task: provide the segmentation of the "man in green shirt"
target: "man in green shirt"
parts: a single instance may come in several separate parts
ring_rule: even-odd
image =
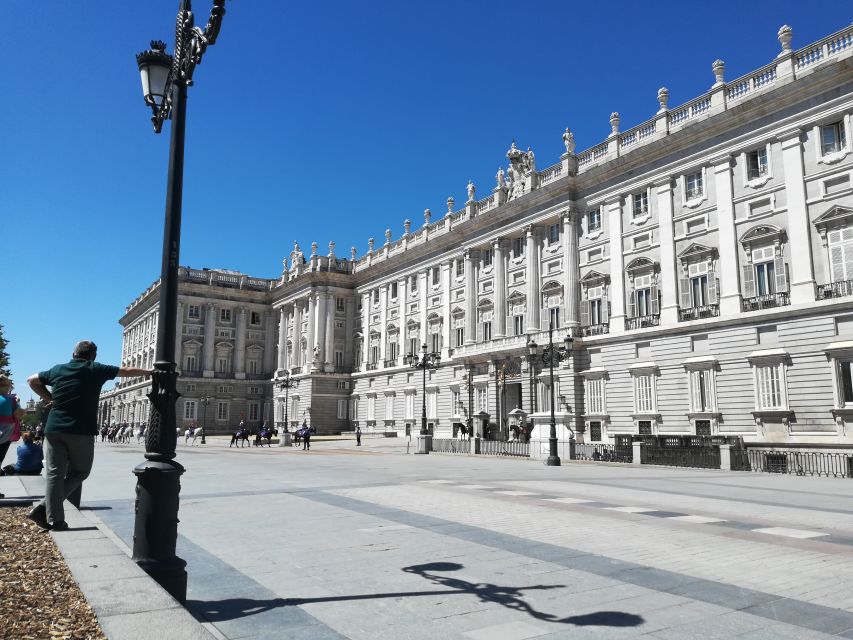
[[[65,530],[69,527],[64,519],[64,500],[81,486],[90,473],[93,461],[95,437],[98,433],[97,416],[99,394],[104,383],[117,377],[149,376],[154,370],[106,365],[95,362],[97,347],[92,341],[81,341],[76,345],[70,362],[57,365],[48,370],[32,375],[28,380],[30,387],[50,408],[46,425],[44,450],[46,473],[45,499],[33,508],[28,517],[44,529]]]

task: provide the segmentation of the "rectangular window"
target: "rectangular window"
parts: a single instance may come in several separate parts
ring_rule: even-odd
[[[341,312],[345,312],[345,299],[342,297],[335,297],[336,305],[336,311]],[[391,286],[396,288],[396,282]],[[392,297],[396,297],[396,291],[395,291]]]
[[[654,389],[653,378],[651,375],[639,375],[634,377],[635,409],[637,413],[652,413],[654,410],[654,400],[653,393]]]
[[[483,342],[492,340],[492,329],[491,322],[482,322],[482,338]]]
[[[257,311],[250,311],[250,324],[257,326],[261,324],[261,313]]]
[[[477,412],[488,412],[488,389],[484,387],[477,389]]]
[[[459,347],[463,346],[464,342],[464,328],[460,327],[461,328],[456,328],[455,332],[456,340],[456,346]]]
[[[226,358],[218,358],[218,372],[223,373],[230,373],[230,359]]]
[[[385,395],[385,420],[394,420],[394,405],[395,395]]]
[[[227,421],[229,418],[229,401],[217,401],[217,420],[223,421]]]
[[[514,238],[512,242],[512,250],[513,258],[519,258],[523,256],[525,251],[525,239],[523,236]]]
[[[589,300],[589,313],[590,311],[589,321],[590,325],[595,325],[602,324],[602,300],[598,298],[596,299]]]
[[[418,289],[418,275],[414,274],[409,277],[409,287],[412,294],[417,293]]]
[[[248,393],[253,395],[260,394],[261,392],[261,387],[257,386],[249,386],[248,389]]]
[[[231,323],[231,309],[227,308],[220,308],[220,322],[225,323]]]
[[[195,372],[197,369],[197,361],[195,355],[188,355],[185,359],[185,364],[187,372]]]
[[[747,169],[747,175],[749,180],[761,178],[768,173],[768,161],[766,148],[764,148],[746,153]]]
[[[460,393],[458,390],[451,390],[451,397],[452,413],[455,415],[460,415],[464,412],[462,410],[463,408],[461,404]]]
[[[635,291],[636,312],[638,317],[644,317],[650,315],[651,305],[650,288],[644,288]]]
[[[690,174],[685,177],[685,191],[686,199],[690,200],[702,197],[703,193],[703,173],[699,171],[694,173]]]
[[[632,215],[634,219],[648,214],[649,211],[648,206],[648,193],[645,191],[632,195]]]
[[[831,282],[840,282],[848,280],[853,280],[853,225],[839,229],[831,230],[827,235],[828,247],[831,271]]]
[[[414,411],[415,397],[414,393],[407,393],[405,399],[405,418],[410,420],[414,418]]]
[[[759,409],[785,409],[784,400],[782,390],[782,363],[775,363],[773,364],[756,366],[756,372],[758,399]]]
[[[379,301],[380,293],[378,288],[372,291],[372,304],[375,306],[379,304]]]
[[[418,338],[409,338],[409,348],[408,353],[410,354],[417,355],[419,351]]]
[[[440,284],[440,267],[432,267],[431,270],[431,279],[432,285],[436,286]]]
[[[493,250],[492,248],[482,251],[482,263],[484,268],[491,266],[493,261]]]
[[[713,411],[715,406],[711,384],[712,374],[710,370],[696,370],[689,373],[690,406],[691,412],[698,413]]]
[[[853,405],[853,367],[851,361],[847,360],[839,362],[840,375],[841,377],[840,392],[842,406],[847,407]]]
[[[398,284],[397,282],[393,282],[392,284],[391,282],[391,298],[395,300],[398,296]],[[343,308],[339,309],[339,310],[343,311]]]
[[[376,364],[379,359],[379,349],[378,345],[372,345],[370,348],[370,364]]]
[[[514,315],[513,318],[513,323],[514,335],[518,336],[524,334],[524,315]]]
[[[389,360],[394,361],[398,358],[398,343],[396,339],[389,342],[388,347],[388,352]]]
[[[464,275],[464,260],[462,259],[456,259],[456,267],[455,271],[457,277],[460,277]]]
[[[434,389],[430,390],[427,390],[426,403],[427,417],[434,420],[437,416],[437,391]]]
[[[589,423],[590,439],[593,442],[601,442],[601,421],[592,421]]]
[[[375,400],[376,400],[375,396],[368,396],[367,401],[367,420],[375,420]]]
[[[251,359],[247,361],[248,365],[248,373],[253,374],[259,374],[261,371],[260,361],[256,359]]]
[[[605,382],[603,378],[597,378],[593,379],[587,379],[585,383],[586,388],[587,414],[600,415],[606,413],[604,399],[604,386]]]
[[[707,274],[694,277],[690,279],[691,285],[693,307],[705,306],[708,302],[708,283]]]
[[[432,333],[431,336],[431,352],[440,352],[441,348],[441,335],[438,333]],[[457,346],[461,346],[461,344]]]
[[[260,421],[260,404],[257,402],[249,402],[248,405],[248,421]]]
[[[193,319],[200,319],[200,307],[197,305],[189,305],[188,310],[188,318]]]
[[[768,295],[774,293],[775,289],[775,273],[774,262],[755,264],[756,278],[756,282],[757,292],[759,296]]]
[[[652,435],[652,422],[647,420],[638,421],[638,429],[639,435]]]
[[[185,387],[185,392],[195,392],[196,390],[196,385],[194,384],[186,384]]]
[[[587,212],[587,231],[588,233],[600,230],[601,228],[601,214],[600,209],[597,209]]]
[[[335,367],[340,369],[344,366],[343,362],[344,360],[344,356],[343,352],[338,350],[334,352],[334,361]]]
[[[840,122],[820,127],[821,145],[821,154],[824,155],[842,151],[846,144],[844,123]]]
[[[695,420],[695,431],[697,436],[711,436],[711,422],[708,420]]]
[[[548,244],[553,245],[559,242],[560,238],[560,225],[557,223],[549,225],[548,236]]]
[[[347,408],[347,399],[337,399],[337,419],[341,420],[346,419],[347,415],[346,416]]]
[[[555,329],[560,327],[560,307],[553,307],[549,309],[549,320],[551,324]]]
[[[184,420],[196,420],[197,409],[197,405],[195,400],[184,400]]]

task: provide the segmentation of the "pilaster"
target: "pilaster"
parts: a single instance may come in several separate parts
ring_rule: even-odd
[[[315,299],[315,293],[312,289],[308,295],[307,312],[306,344],[305,363],[305,368],[303,372],[307,373],[315,370],[315,362],[316,358],[314,357],[315,343],[316,310]]]
[[[466,345],[475,343],[476,333],[476,291],[477,281],[476,266],[479,256],[479,252],[471,249],[466,249],[464,254],[465,264],[465,310],[464,341]],[[446,323],[451,323],[451,318],[449,317],[445,318]]]
[[[203,369],[202,373],[203,377],[208,377],[212,378],[214,375],[214,343],[217,305],[213,303],[208,303],[206,307],[204,331],[203,352]]]
[[[791,281],[790,286],[791,304],[806,304],[814,302],[816,291],[809,219],[804,180],[804,171],[802,153],[801,132],[799,128],[780,135],[782,149],[785,185],[785,195],[787,202],[789,260]]]
[[[284,306],[281,306],[279,314],[278,348],[277,363],[277,368],[276,375],[281,375],[288,364],[286,361],[286,341],[287,319],[286,311]]]
[[[660,312],[660,322],[664,325],[674,325],[678,323],[678,275],[676,262],[673,217],[673,194],[672,179],[668,176],[655,182],[659,220],[659,226],[661,281],[659,289],[662,296],[662,302]]]
[[[234,360],[235,370],[235,379],[245,379],[246,375],[245,370],[246,334],[246,307],[239,307],[237,311],[235,350]]]
[[[720,307],[721,316],[741,314],[741,293],[739,287],[737,241],[734,215],[731,156],[726,155],[712,160],[714,169],[718,219],[719,241]]]
[[[324,368],[326,372],[335,371],[334,356],[334,344],[335,328],[336,306],[334,293],[327,288],[324,293],[326,312],[324,317],[325,327],[325,353]]]
[[[526,305],[527,309],[526,320],[526,330],[531,333],[537,332],[541,330],[539,293],[540,281],[540,259],[536,228],[531,225],[525,228],[526,236],[526,249],[525,253],[526,265]]]
[[[605,204],[609,218],[608,222],[609,230],[610,258],[610,289],[608,298],[611,304],[611,310],[609,331],[611,334],[625,332],[625,299],[623,242],[622,237],[623,232],[622,199],[621,195],[606,199]]]
[[[387,342],[388,335],[387,330],[388,306],[388,285],[383,285],[379,287],[380,294],[379,298],[380,302],[380,325],[379,366],[384,367],[384,362],[386,358]]]
[[[504,251],[504,242],[502,238],[498,238],[493,241],[494,301],[494,313],[493,321],[495,337],[504,337],[506,333],[506,257]]]
[[[452,275],[452,267],[453,263],[452,260],[441,263],[441,284],[442,290],[441,294],[442,306],[442,315],[445,320],[442,325],[443,335],[443,339],[441,355],[443,360],[449,358],[451,327],[450,328],[451,318],[450,310],[451,301],[450,294]]]
[[[571,208],[562,214],[563,230],[563,279],[565,318],[564,324],[574,332],[580,327],[579,313],[579,300],[580,302],[578,231],[580,212]]]
[[[315,332],[315,342],[317,353],[315,360],[315,366],[321,371],[325,370],[324,364],[328,358],[326,352],[326,331],[327,325],[326,320],[326,316],[328,312],[327,297],[327,292],[325,286],[315,291],[316,301],[316,308],[315,313],[316,317]]]
[[[274,321],[275,315],[271,312],[267,311],[264,315],[264,325],[265,329],[264,336],[264,349],[263,370],[265,374],[272,374],[274,370],[275,336],[275,325]]]

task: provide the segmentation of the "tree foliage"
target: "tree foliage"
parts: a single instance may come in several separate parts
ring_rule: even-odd
[[[11,370],[9,364],[9,357],[6,348],[8,344],[8,340],[5,339],[2,324],[0,324],[0,374],[11,376]]]

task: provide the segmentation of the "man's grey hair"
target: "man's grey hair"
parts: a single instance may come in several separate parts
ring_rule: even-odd
[[[97,347],[95,343],[84,339],[76,344],[73,353],[73,358],[79,358],[89,360],[91,361],[95,359],[97,351]]]

